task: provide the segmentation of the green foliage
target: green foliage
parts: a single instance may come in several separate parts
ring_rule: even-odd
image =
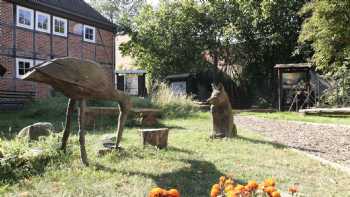
[[[0,113],[0,137],[12,138],[23,128],[29,125],[39,122],[51,122],[54,126],[56,131],[62,131],[65,122],[65,118],[68,99],[62,95],[57,95],[46,99],[38,100],[24,107],[24,109],[17,111],[8,111],[5,113]],[[161,110],[161,115],[164,117],[183,117],[187,116],[192,112],[198,111],[198,109],[189,98],[174,96],[169,89],[162,85],[157,94],[154,96],[148,98],[130,97],[134,108],[157,108]],[[116,126],[117,122],[117,117],[113,116],[101,116],[96,118],[96,128],[110,128]],[[114,101],[88,100],[88,106],[107,107],[118,107],[118,103]],[[136,119],[133,113],[128,117],[127,126],[135,126]],[[73,115],[72,128],[77,130],[77,111]],[[167,94],[168,99],[164,101],[165,96]]]
[[[199,6],[192,1],[180,1],[172,2],[162,1],[159,7],[155,10],[150,6],[145,6],[141,11],[139,15],[134,18],[131,28],[131,41],[121,47],[124,54],[129,54],[136,58],[136,63],[142,68],[147,70],[152,79],[161,79],[170,74],[188,72],[193,72],[202,69],[206,67],[205,63],[202,58],[203,46],[200,42],[199,35],[201,31],[199,28],[201,24],[201,19],[204,15]]]
[[[169,136],[169,147],[165,150],[159,150],[152,147],[142,147],[139,133],[136,129],[126,128],[122,143],[124,150],[118,152],[114,152],[103,157],[97,157],[96,153],[99,147],[100,140],[106,132],[111,133],[115,132],[115,128],[110,130],[96,133],[90,133],[86,136],[88,153],[91,167],[83,167],[80,161],[78,136],[73,132],[68,145],[68,154],[60,155],[56,152],[57,138],[48,139],[48,142],[40,142],[31,146],[44,146],[50,157],[57,158],[42,164],[43,168],[38,172],[11,182],[8,177],[0,185],[0,196],[44,196],[60,197],[65,196],[124,196],[145,197],[152,187],[177,188],[184,197],[197,197],[208,196],[212,185],[222,175],[233,173],[239,183],[244,183],[250,180],[262,181],[266,177],[272,177],[276,179],[278,188],[287,193],[288,187],[296,183],[300,184],[300,196],[322,196],[326,194],[330,196],[349,196],[348,187],[350,183],[349,175],[292,151],[281,145],[268,141],[258,134],[243,130],[239,130],[239,138],[224,140],[212,140],[208,139],[211,118],[209,113],[196,113],[191,117],[180,119],[167,119],[162,123],[171,128]],[[24,153],[28,145],[13,140],[5,141],[6,147],[23,146]]]
[[[109,19],[111,21],[120,25],[124,22],[123,20],[127,17],[131,17],[137,14],[140,7],[146,3],[146,1],[144,0],[127,0],[129,1],[121,0],[88,0],[89,3],[103,15]]]
[[[3,136],[9,138],[13,137],[21,129],[29,125],[33,124],[37,122],[51,122],[54,126],[56,130],[62,130],[62,125],[65,120],[65,116],[68,99],[62,95],[58,95],[47,99],[37,100],[32,103],[25,106],[23,110],[15,111],[7,111],[0,114],[0,136]]]
[[[274,71],[273,66],[277,63],[283,63],[300,62],[304,60],[304,56],[293,53],[296,47],[302,20],[298,13],[299,9],[303,6],[306,0],[265,0],[253,1],[239,0],[223,1],[206,1],[182,0],[180,1],[163,1],[157,9],[147,6],[143,8],[138,16],[134,18],[131,28],[131,41],[122,47],[124,54],[129,54],[136,58],[138,65],[148,71],[153,79],[160,79],[169,74],[200,71],[208,69],[208,62],[203,61],[203,52],[207,50],[214,60],[212,68],[216,69],[219,61],[226,66],[233,67],[235,75],[227,74],[235,80],[236,87],[249,86],[251,91],[270,96],[275,84]]]
[[[326,101],[332,104],[338,104],[349,105],[350,79],[348,74],[350,70],[350,29],[349,25],[350,21],[350,1],[336,0],[332,1],[328,0],[317,0],[309,3],[304,6],[301,12],[302,15],[308,16],[303,25],[302,31],[299,40],[302,44],[310,44],[314,50],[312,60],[319,70],[320,70],[333,80],[335,80],[336,88],[325,97]]]
[[[4,150],[5,159],[0,161],[0,185],[9,184],[13,184],[24,178],[29,178],[33,176],[41,174],[49,163],[58,163],[67,161],[68,155],[64,155],[59,152],[57,148],[58,137],[52,136],[44,140],[37,142],[33,143],[29,143],[23,140],[17,139],[11,141],[7,141],[3,140],[0,144],[0,149]],[[43,152],[38,155],[33,155],[29,150],[34,147],[38,148],[43,151]],[[1,193],[1,187],[0,189],[0,195]]]
[[[301,13],[311,17],[306,19],[300,36],[300,41],[306,43],[311,43],[312,46],[315,52],[312,59],[315,64],[319,69],[332,75],[340,75],[348,71],[349,67],[350,51],[350,44],[349,40],[350,36],[350,28],[348,24],[350,23],[350,1],[336,0],[332,1],[326,0],[316,0],[318,1],[313,1],[305,5]]]
[[[200,111],[199,107],[193,103],[192,99],[185,95],[174,95],[174,94],[170,89],[168,85],[163,83],[158,83],[156,84],[157,88],[157,91],[152,95],[151,99],[155,106],[156,106],[162,110],[162,113],[163,117],[168,118],[182,118],[187,117],[196,112]]]

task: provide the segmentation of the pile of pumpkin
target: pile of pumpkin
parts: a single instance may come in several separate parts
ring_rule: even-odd
[[[178,190],[174,189],[167,190],[157,187],[158,188],[153,188],[150,192],[148,196],[149,197],[180,197],[180,192],[179,194]]]
[[[259,184],[255,181],[250,181],[245,185],[236,184],[233,179],[234,178],[229,178],[224,176],[220,177],[220,178],[218,183],[213,185],[211,189],[210,196],[211,197],[259,197],[257,196],[266,197],[264,196],[273,197],[281,197],[281,195],[279,191],[277,191],[276,187],[276,183],[274,179],[266,179],[263,183]],[[293,195],[297,192],[297,188],[296,187],[292,187],[288,189],[292,194]]]

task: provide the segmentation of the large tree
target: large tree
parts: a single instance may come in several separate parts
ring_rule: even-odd
[[[311,45],[314,51],[314,55],[312,56],[312,60],[319,70],[320,70],[336,82],[337,86],[327,97],[327,102],[333,102],[339,104],[349,104],[350,82],[350,25],[350,1],[338,0],[315,0],[305,5],[301,13],[307,17],[303,26],[299,41],[306,45],[312,44]]]
[[[205,0],[201,1],[189,0],[179,1],[162,1],[159,8],[145,7],[135,19],[131,30],[132,40],[124,48],[124,52],[132,55],[136,58],[139,65],[145,68],[155,77],[159,78],[174,73],[194,71],[207,68],[202,56],[205,50],[212,56],[212,68],[222,67],[224,72],[231,73],[236,85],[248,87],[256,95],[271,97],[271,89],[275,86],[273,66],[277,63],[284,63],[299,62],[304,60],[302,56],[293,55],[297,42],[303,19],[297,14],[305,2],[301,0],[259,0],[255,1],[243,0]]]
[[[141,11],[139,15],[134,18],[131,28],[131,41],[122,47],[123,52],[131,55],[136,58],[137,64],[148,71],[151,75],[152,79],[161,79],[170,74],[188,72],[201,70],[206,66],[202,57],[203,45],[202,35],[204,34],[202,26],[202,20],[206,15],[202,12],[201,7],[193,1],[182,1],[174,2],[162,1],[156,10],[151,6],[145,6]]]
[[[316,66],[321,70],[332,75],[340,75],[348,69],[350,68],[350,25],[350,1],[338,0],[316,0],[306,4],[301,13],[310,17],[306,19],[300,37],[300,41],[306,44],[311,44],[315,52],[312,59]]]
[[[109,20],[118,24],[122,23],[122,21],[120,21],[126,17],[131,17],[136,15],[141,7],[146,3],[146,0],[88,0],[89,3],[101,13],[109,19]]]

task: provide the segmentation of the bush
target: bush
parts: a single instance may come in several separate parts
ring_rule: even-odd
[[[27,126],[37,122],[50,122],[54,124],[56,130],[62,130],[62,124],[65,120],[65,113],[67,105],[68,99],[62,95],[57,96],[48,98],[48,99],[37,100],[32,103],[25,106],[24,109],[17,111],[8,111],[5,113],[0,113],[0,136],[4,137],[9,138],[13,137],[19,130]]]
[[[56,150],[57,142],[57,137],[53,136],[45,138],[47,139],[32,143],[25,142],[21,139],[17,139],[10,141],[1,141],[0,137],[0,149],[6,150],[4,153],[5,158],[0,161],[0,184],[10,184],[15,183],[19,180],[24,178],[28,178],[34,175],[37,175],[43,172],[46,166],[50,163],[58,163],[67,162],[70,155],[65,155],[60,152]],[[27,151],[34,147],[38,147],[42,151],[39,155],[34,155]]]
[[[167,117],[168,118],[174,118],[187,116],[191,113],[197,112],[200,111],[198,106],[194,104],[191,98],[185,95],[175,95],[171,90],[167,84],[163,83],[156,83],[157,90],[152,94],[151,99],[152,103],[162,110],[163,115]]]

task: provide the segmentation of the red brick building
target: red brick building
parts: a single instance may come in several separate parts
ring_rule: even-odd
[[[27,91],[34,92],[37,98],[46,98],[50,93],[50,87],[43,84],[26,81],[21,79],[28,70],[35,65],[46,60],[68,56],[91,60],[98,62],[106,67],[111,72],[111,80],[114,81],[115,37],[115,26],[95,10],[82,0],[0,0],[0,65],[7,70],[3,76],[0,75],[0,90],[13,91]]]

